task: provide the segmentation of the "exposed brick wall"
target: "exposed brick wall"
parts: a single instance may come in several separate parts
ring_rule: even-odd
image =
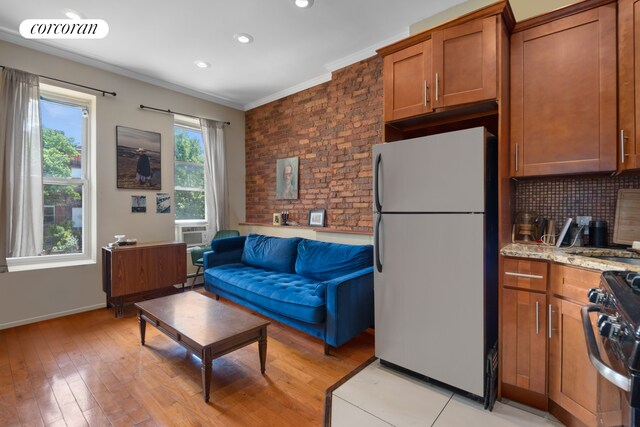
[[[246,222],[271,223],[273,212],[289,211],[291,220],[306,226],[310,209],[326,208],[326,225],[332,229],[362,231],[372,231],[372,145],[382,142],[382,59],[376,56],[334,72],[330,81],[246,112]],[[276,200],[276,159],[299,156],[299,200]]]

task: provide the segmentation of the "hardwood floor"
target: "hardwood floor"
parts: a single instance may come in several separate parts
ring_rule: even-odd
[[[210,402],[206,404],[201,397],[200,361],[155,328],[147,327],[146,346],[141,346],[137,321],[133,308],[129,307],[122,318],[114,319],[113,310],[102,309],[0,331],[0,426],[17,426],[253,426],[322,425],[324,390],[373,355],[374,341],[373,331],[366,331],[328,356],[323,355],[323,344],[320,340],[274,321],[269,326],[266,372],[264,376],[260,374],[257,342],[214,360]]]

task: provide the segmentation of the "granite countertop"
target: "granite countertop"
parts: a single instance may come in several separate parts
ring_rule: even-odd
[[[640,259],[640,253],[630,251],[623,249],[601,248],[584,247],[562,248],[559,249],[554,246],[512,243],[505,246],[501,249],[500,254],[504,256],[538,259],[544,260],[601,271],[612,270],[619,270],[640,271],[640,265],[625,263],[595,258],[593,256],[605,256],[631,258]]]

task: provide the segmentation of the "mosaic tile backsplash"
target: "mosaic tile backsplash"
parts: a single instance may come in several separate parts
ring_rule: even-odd
[[[602,220],[607,221],[609,243],[612,243],[615,214],[618,190],[628,188],[640,188],[640,175],[608,176],[597,175],[593,176],[556,177],[521,180],[515,182],[513,196],[514,214],[523,211],[531,211],[542,217],[555,220],[557,228],[561,227],[567,217],[575,218],[579,215],[589,215],[594,220]]]

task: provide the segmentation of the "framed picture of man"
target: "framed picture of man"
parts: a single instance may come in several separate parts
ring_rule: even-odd
[[[299,161],[298,157],[288,157],[290,158],[277,159],[276,172],[276,199],[298,199],[298,169]]]
[[[161,133],[146,131],[116,125],[117,167],[117,188],[128,189],[138,189],[161,190]]]

